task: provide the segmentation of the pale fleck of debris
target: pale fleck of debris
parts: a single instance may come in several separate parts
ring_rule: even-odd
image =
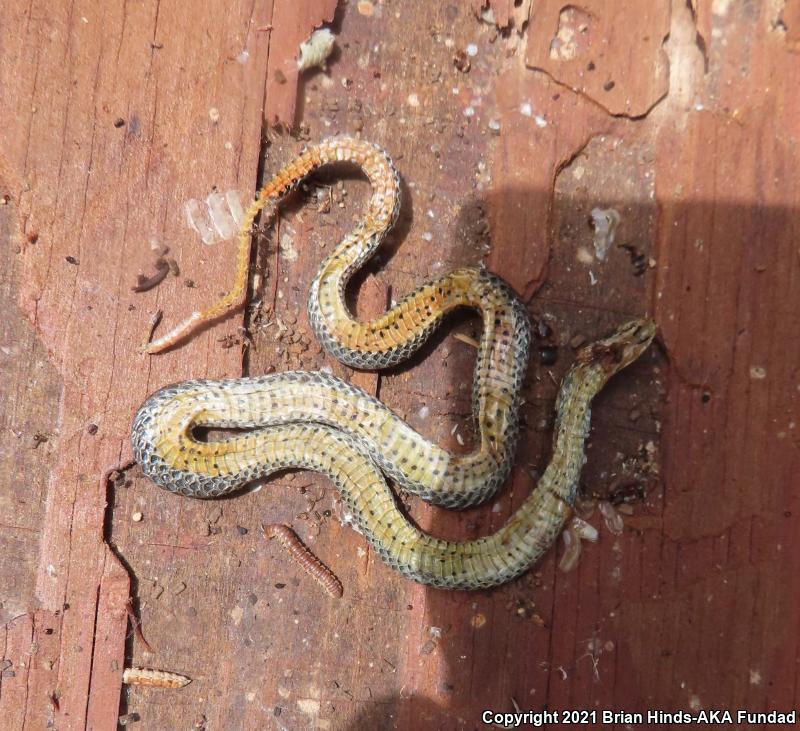
[[[467,45],[465,50],[468,56],[473,57],[477,56],[478,52],[478,48],[476,44],[472,43]]]
[[[441,638],[442,634],[442,628],[435,626],[431,626],[428,628],[428,632],[432,638]]]
[[[500,122],[497,120],[492,119],[488,123],[488,125],[489,129],[495,132],[499,132],[501,127]]]
[[[326,61],[333,51],[335,39],[331,30],[327,28],[323,28],[313,32],[310,37],[299,45],[298,68],[301,71],[316,67],[324,67]]]
[[[427,419],[430,414],[430,410],[428,406],[424,405],[419,409],[418,414],[421,419]]]
[[[239,625],[243,617],[244,611],[242,607],[238,605],[232,609],[229,614],[233,621],[235,626]]]
[[[606,209],[601,209],[596,207],[591,210],[591,220],[594,231],[594,238],[593,242],[596,256],[599,261],[604,261],[609,249],[614,242],[616,231],[621,219],[619,212],[612,208]]]
[[[416,108],[420,106],[420,101],[418,95],[415,93],[410,93],[407,98],[407,102],[411,107]]]
[[[612,534],[619,535],[624,531],[624,522],[622,517],[611,503],[607,501],[598,501],[598,508],[604,519],[605,524]]]
[[[367,554],[366,550],[362,547],[360,545],[357,549],[357,555],[360,559],[361,558],[365,557]]]
[[[598,531],[590,524],[578,517],[574,517],[571,522],[569,529],[574,533],[576,537],[585,540],[592,542],[597,542],[599,538]]]
[[[207,204],[203,206],[201,201],[194,199],[190,199],[184,203],[184,210],[187,226],[199,234],[203,243],[207,245],[211,245],[218,242],[219,238],[215,229],[209,222],[209,216]]]
[[[500,501],[498,501],[493,504],[491,512],[494,513],[500,513],[502,509],[502,505]]]
[[[697,695],[694,694],[690,696],[689,702],[689,706],[692,711],[699,711],[702,707],[700,699]]]
[[[253,702],[256,696],[256,692],[251,691],[246,694],[245,698],[246,698],[247,702]]]
[[[209,218],[218,235],[215,239],[226,240],[230,239],[238,232],[239,222],[236,218],[236,206],[241,211],[241,205],[236,191],[230,191],[224,196],[218,192],[211,193],[205,200]],[[233,200],[233,208],[230,207]]]
[[[236,61],[243,65],[248,61],[249,57],[249,52],[244,48],[236,57]]]
[[[215,107],[211,107],[208,112],[210,120],[215,124],[219,121],[220,117],[220,113],[219,109]]]
[[[455,436],[456,440],[460,446],[464,446],[464,442],[463,438],[459,432],[456,432]]]
[[[591,270],[587,273],[589,274],[590,284],[593,286],[595,286],[599,280],[597,278]]]
[[[470,106],[469,106],[464,109],[463,113],[465,117],[472,117],[475,115],[475,111],[474,107]]]
[[[578,46],[575,36],[575,23],[578,19],[578,13],[584,12],[571,6],[566,6],[561,11],[559,19],[559,26],[556,34],[551,41],[549,55],[550,59],[568,61],[575,59],[578,53]],[[577,28],[581,32],[585,32],[585,29],[581,31],[582,24]]]
[[[333,372],[331,367],[326,364],[320,367],[320,371],[329,375],[332,375]]]
[[[751,366],[749,372],[750,378],[754,380],[765,380],[767,373],[765,368],[761,366]]]
[[[426,214],[430,219],[434,219],[437,217],[432,209],[428,209],[426,213]]]
[[[580,246],[576,252],[576,257],[579,263],[587,265],[591,265],[594,261],[594,257],[590,250],[584,246]]]
[[[539,128],[543,128],[547,126],[548,122],[547,121],[544,117],[540,115],[536,115],[534,119],[534,120],[536,124]]]
[[[157,236],[154,235],[149,238],[150,249],[154,252],[159,256],[162,257],[169,253],[169,247],[164,244],[162,244]]]
[[[528,102],[523,102],[520,106],[519,110],[522,115],[528,117],[532,117],[533,115],[532,105]]]
[[[461,333],[454,333],[453,337],[461,342],[462,342],[476,348],[479,348],[479,342],[473,338],[465,334]]]
[[[762,677],[759,671],[752,668],[749,672],[749,681],[751,685],[760,685],[762,681]]]
[[[290,690],[283,686],[277,686],[277,692],[280,697],[285,699],[289,698],[291,694]]]
[[[359,14],[366,17],[373,17],[375,10],[373,3],[368,0],[359,0],[357,7]]]
[[[137,511],[132,514],[131,518],[133,522],[138,522],[142,521],[143,517],[142,513]]]
[[[732,0],[712,0],[711,6],[711,10],[712,14],[720,17],[724,17],[728,14],[729,10]]]
[[[233,149],[233,145],[231,141],[226,141],[223,146],[224,146],[225,149],[230,151],[231,150]]]
[[[297,703],[297,707],[304,713],[309,716],[315,716],[319,713],[320,705],[319,701],[312,698],[298,698]]]
[[[422,239],[430,243],[433,239],[433,234],[430,232],[425,232],[421,235]]]
[[[285,227],[281,234],[279,246],[280,254],[282,258],[289,262],[297,261],[299,255],[298,252],[294,246],[294,230]]]
[[[487,620],[486,615],[482,613],[478,613],[471,618],[471,626],[476,629],[480,629],[486,624]]]
[[[585,169],[583,165],[578,164],[573,167],[572,173],[575,180],[581,180],[585,173]]]

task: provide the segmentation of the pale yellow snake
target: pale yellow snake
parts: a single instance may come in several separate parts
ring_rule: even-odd
[[[343,160],[363,169],[373,188],[365,216],[324,262],[310,289],[309,320],[322,345],[338,358],[355,367],[380,368],[405,360],[421,346],[448,312],[460,305],[480,309],[483,325],[473,387],[473,409],[478,437],[476,448],[469,455],[454,455],[427,441],[380,402],[354,386],[324,373],[288,372],[257,378],[186,382],[167,387],[152,396],[138,411],[131,431],[135,458],[157,484],[189,497],[213,497],[236,490],[245,483],[283,469],[301,467],[327,474],[339,490],[358,529],[389,564],[418,581],[449,588],[476,588],[501,583],[521,573],[549,547],[569,516],[583,462],[591,399],[612,375],[636,359],[654,338],[654,324],[637,320],[621,327],[614,335],[582,350],[559,392],[553,456],[536,489],[502,529],[488,537],[460,544],[439,540],[420,532],[400,513],[383,474],[427,500],[450,508],[475,504],[493,494],[509,473],[518,437],[520,394],[527,361],[530,328],[525,308],[502,281],[480,268],[463,268],[424,285],[370,323],[357,321],[346,307],[344,293],[349,278],[377,248],[396,219],[399,203],[399,178],[387,154],[369,143],[339,137],[310,147],[268,182],[246,214],[239,242],[236,283],[230,294],[204,313],[197,313],[146,349],[157,353],[193,331],[197,325],[237,307],[244,297],[252,222],[265,203],[280,197],[313,169]],[[247,433],[203,443],[192,436],[195,427],[249,428]]]

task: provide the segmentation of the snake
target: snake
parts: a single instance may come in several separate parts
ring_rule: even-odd
[[[404,361],[416,353],[453,309],[469,306],[481,312],[482,330],[473,378],[472,407],[477,446],[467,454],[454,454],[427,440],[381,402],[354,385],[323,372],[293,371],[248,378],[186,381],[163,388],[147,399],[135,415],[131,435],[134,457],[154,483],[187,497],[210,498],[228,494],[255,480],[289,469],[307,469],[325,474],[339,491],[351,522],[388,564],[416,581],[443,588],[478,589],[509,581],[537,561],[552,543],[571,514],[584,457],[591,401],[611,376],[638,358],[656,334],[651,320],[637,320],[620,327],[614,334],[581,350],[557,397],[553,452],[549,464],[531,495],[500,530],[485,538],[463,542],[442,541],[419,530],[401,513],[387,480],[433,504],[458,509],[483,502],[496,493],[510,472],[520,431],[519,412],[530,341],[530,324],[526,309],[507,284],[481,266],[461,268],[423,284],[376,319],[360,322],[346,305],[345,294],[349,279],[374,253],[396,222],[400,204],[400,177],[388,154],[374,144],[349,137],[336,137],[311,146],[272,177],[247,210],[240,229],[234,287],[205,311],[196,312],[162,337],[143,348],[151,354],[173,346],[202,326],[240,306],[245,295],[252,225],[266,204],[275,204],[315,169],[333,163],[356,165],[368,179],[372,190],[364,215],[324,261],[310,287],[308,314],[312,329],[326,351],[353,368],[382,369]],[[198,440],[196,429],[203,427],[246,431],[207,441]]]

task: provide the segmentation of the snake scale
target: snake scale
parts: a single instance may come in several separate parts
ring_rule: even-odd
[[[534,491],[501,529],[486,538],[463,542],[441,541],[419,530],[399,510],[385,477],[432,503],[455,509],[479,503],[493,494],[509,474],[518,438],[522,383],[527,365],[530,328],[526,309],[503,281],[479,267],[464,267],[422,285],[381,316],[366,323],[355,319],[345,303],[345,291],[352,274],[374,253],[397,219],[400,200],[400,178],[388,154],[370,143],[340,136],[309,147],[271,179],[248,209],[240,230],[235,284],[230,292],[206,311],[194,313],[166,335],[144,347],[151,354],[174,345],[205,322],[240,306],[245,294],[252,224],[264,205],[277,201],[314,169],[335,162],[354,164],[366,174],[372,190],[364,217],[324,261],[310,288],[308,317],[317,338],[330,353],[352,367],[380,369],[406,360],[427,340],[450,310],[466,306],[480,310],[483,327],[472,390],[477,445],[471,453],[458,456],[432,444],[376,399],[355,386],[321,372],[290,371],[266,376],[224,380],[192,380],[163,388],[143,403],[134,420],[131,436],[135,458],[156,484],[183,495],[208,499],[231,492],[253,480],[289,468],[306,468],[327,475],[338,489],[356,527],[387,563],[417,581],[445,588],[475,589],[503,583],[522,573],[551,546],[571,512],[583,463],[592,399],[610,377],[640,356],[656,332],[650,320],[637,320],[622,326],[612,335],[583,349],[559,390],[552,458]],[[204,443],[193,437],[196,427],[248,429],[243,433]]]

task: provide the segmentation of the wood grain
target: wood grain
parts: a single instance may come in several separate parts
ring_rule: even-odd
[[[611,114],[638,117],[647,114],[667,93],[669,86],[669,66],[663,46],[668,37],[670,25],[670,2],[663,0],[634,5],[611,0],[592,0],[573,5],[556,0],[532,3],[529,24],[536,32],[529,34],[525,63],[531,68],[544,71],[559,83],[586,97]]]

